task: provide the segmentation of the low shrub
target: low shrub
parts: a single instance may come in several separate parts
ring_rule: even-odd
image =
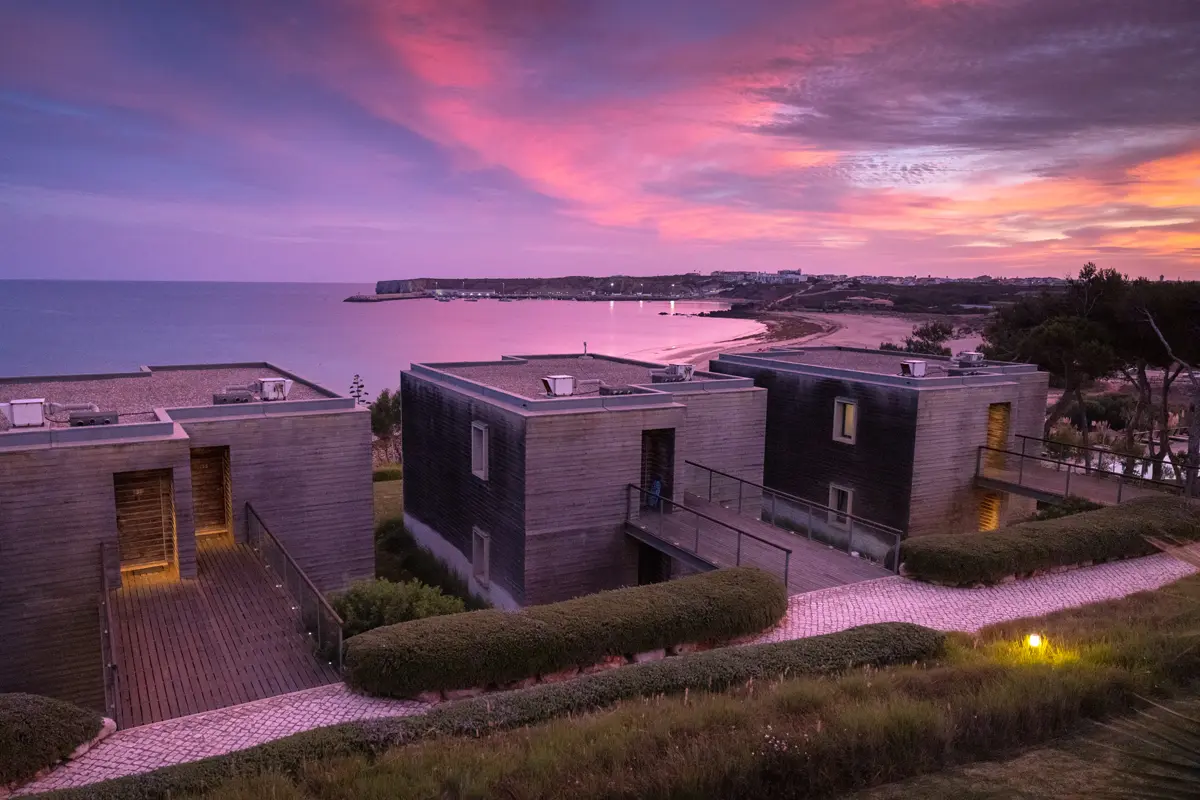
[[[1049,520],[1025,522],[990,532],[922,536],[908,539],[901,545],[905,573],[920,580],[960,586],[995,583],[1010,576],[1024,576],[1047,569],[1147,555],[1157,551],[1145,540],[1147,536],[1178,540],[1200,540],[1200,502],[1174,497],[1142,497],[1117,505]]]
[[[693,691],[719,691],[756,681],[834,672],[849,668],[907,663],[939,656],[946,640],[942,633],[907,623],[884,623],[793,641],[708,651],[602,672],[570,681],[548,684],[440,705],[423,715],[348,724],[311,731],[234,753],[52,795],[57,798],[130,799],[172,797],[213,788],[229,777],[257,775],[264,772],[297,775],[312,763],[342,757],[372,757],[389,748],[435,737],[459,736],[472,737],[523,727],[605,707],[622,700]]]
[[[57,763],[69,755],[80,745],[94,738],[101,730],[101,717],[96,713],[63,701],[41,696],[21,693],[0,694],[0,788],[6,785],[30,780],[41,770]]]
[[[440,589],[445,594],[460,599],[468,610],[478,610],[491,608],[487,601],[472,593],[467,582],[429,550],[421,546],[406,528],[402,518],[391,518],[378,523],[375,531],[377,576],[395,582],[405,582],[415,580]]]
[[[1078,497],[1069,497],[1058,503],[1038,504],[1040,506],[1032,518],[1033,521],[1041,521],[1060,518],[1087,511],[1092,511],[1102,509],[1103,505]]]
[[[425,619],[374,629],[346,641],[345,675],[348,685],[371,694],[407,698],[428,690],[452,690],[503,684],[575,666],[589,666],[611,656],[629,655],[685,643],[720,642],[761,631],[780,621],[787,609],[787,593],[781,582],[755,567],[737,567],[652,585],[603,592],[558,603],[530,607],[518,612],[488,610]]]
[[[422,618],[463,612],[465,608],[461,599],[443,594],[440,588],[429,586],[416,580],[394,583],[385,579],[355,581],[345,592],[335,594],[330,601],[344,622],[343,635],[349,637],[380,627]]]
[[[373,470],[373,482],[385,482],[389,481],[402,480],[403,476],[403,470],[400,465],[392,464],[378,467]]]

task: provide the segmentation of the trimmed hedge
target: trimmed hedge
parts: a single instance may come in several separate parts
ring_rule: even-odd
[[[685,643],[718,642],[763,631],[782,619],[787,607],[787,591],[774,577],[754,567],[737,567],[652,585],[613,590],[515,612],[488,610],[425,619],[374,629],[346,641],[345,676],[348,685],[373,695],[410,698],[424,691],[464,689],[504,684],[573,667],[594,665],[609,656],[631,655]]]
[[[1179,540],[1200,540],[1200,502],[1170,496],[1137,498],[1118,505],[1049,520],[1027,522],[988,532],[922,536],[905,540],[901,546],[905,574],[920,580],[959,586],[996,583],[1010,576],[1024,576],[1049,569],[1148,555],[1157,550],[1145,540],[1147,536]]]
[[[0,694],[0,787],[30,780],[41,770],[57,763],[68,756],[80,745],[94,738],[101,729],[101,715],[66,702],[42,696],[20,693]]]
[[[296,775],[315,762],[348,756],[374,757],[392,747],[438,736],[478,736],[532,725],[568,715],[603,708],[625,699],[702,690],[721,691],[750,681],[792,676],[826,674],[856,667],[909,663],[938,657],[944,649],[945,634],[908,623],[882,623],[794,641],[714,650],[615,669],[565,682],[539,685],[529,689],[504,692],[437,706],[424,715],[346,724],[310,731],[234,753],[48,795],[53,798],[111,800],[173,797],[212,789],[231,777],[255,775],[265,772]]]
[[[396,583],[382,579],[355,581],[346,591],[334,594],[331,603],[344,622],[343,635],[349,637],[380,627],[422,618],[463,612],[465,608],[461,599],[443,594],[442,589],[427,585],[417,580]]]

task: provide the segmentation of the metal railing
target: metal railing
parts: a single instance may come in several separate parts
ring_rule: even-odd
[[[645,531],[713,563],[732,560],[732,565],[752,564],[779,574],[786,587],[788,583],[792,550],[740,529],[714,517],[650,492],[634,484],[627,484],[630,495],[628,520],[633,524]],[[649,505],[631,502],[634,491]],[[782,558],[782,571],[777,570],[779,558]],[[734,536],[733,542],[728,541],[730,531]]]
[[[1016,435],[1021,445],[1021,454],[1040,455],[1055,460],[1071,463],[1082,471],[1122,474],[1132,478],[1171,484],[1182,484],[1184,475],[1169,459],[1158,460],[1144,456],[1116,452],[1110,449],[1089,445],[1088,446],[1057,442],[1038,437]]]
[[[100,559],[101,589],[99,603],[99,620],[101,631],[101,652],[106,715],[112,720],[117,721],[117,707],[120,694],[118,670],[113,640],[114,625],[110,595],[111,587],[108,578],[109,555],[106,545],[103,541],[100,545]]]
[[[1122,502],[1129,488],[1144,489],[1176,494],[1184,490],[1180,483],[1126,474],[1126,472],[1100,468],[1096,465],[1088,466],[1067,460],[983,445],[977,448],[976,476],[1024,487],[1048,495],[1067,497],[1074,496],[1098,502]],[[1121,460],[1129,459],[1107,451],[1098,451]],[[1037,439],[1021,437],[1022,441],[1042,442]]]
[[[251,546],[271,576],[277,580],[277,587],[285,590],[295,604],[301,631],[311,638],[315,654],[326,660],[340,672],[343,664],[343,621],[323,595],[269,529],[250,503],[246,503],[247,537]]]
[[[903,534],[900,530],[793,495],[690,460],[686,464],[707,473],[707,479],[701,482],[707,501],[734,508],[740,513],[756,513],[761,520],[784,530],[804,535],[809,539],[850,553],[858,552],[859,556],[881,564],[889,570],[898,571]]]

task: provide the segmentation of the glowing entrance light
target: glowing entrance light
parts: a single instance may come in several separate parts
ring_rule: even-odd
[[[1037,633],[1030,633],[1027,638],[1026,641],[1029,647],[1034,648],[1039,648],[1044,643],[1041,635]]]

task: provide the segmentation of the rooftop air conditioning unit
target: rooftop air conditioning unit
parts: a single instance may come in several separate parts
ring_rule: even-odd
[[[5,403],[0,403],[0,411],[14,428],[23,428],[40,427],[45,424],[44,399],[20,399]]]
[[[920,378],[926,376],[926,362],[922,360],[906,360],[901,362],[901,376],[914,377]]]
[[[575,392],[576,380],[574,376],[566,375],[551,375],[543,378],[542,381],[548,395],[555,397],[572,396]]]
[[[627,385],[612,385],[601,383],[599,387],[599,394],[603,396],[635,395],[636,391],[634,387]]]
[[[965,367],[983,366],[985,360],[982,353],[974,351],[966,351],[958,354],[957,359],[960,366]]]
[[[213,405],[241,404],[254,402],[254,396],[249,390],[238,390],[236,391],[227,391],[213,394]]]
[[[685,363],[672,363],[667,366],[667,374],[676,379],[682,381],[687,381],[691,380],[695,369],[694,365]]]
[[[262,401],[279,401],[286,400],[293,384],[292,380],[272,377],[260,379],[260,392]]]

